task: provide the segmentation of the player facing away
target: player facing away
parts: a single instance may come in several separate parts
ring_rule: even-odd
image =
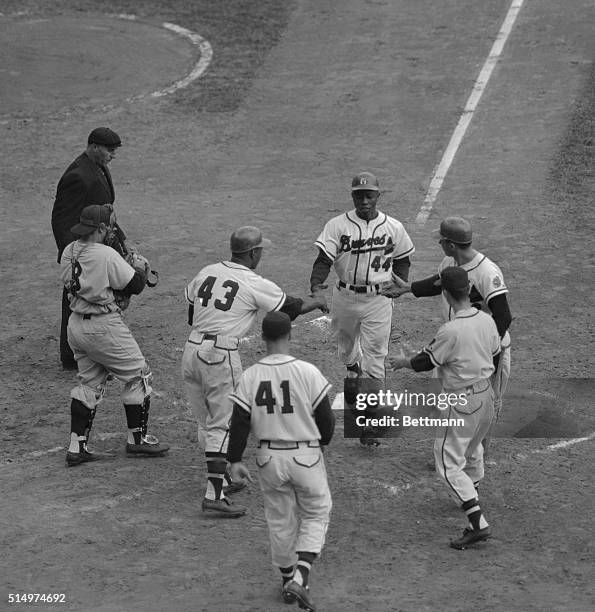
[[[256,461],[270,538],[273,565],[279,568],[283,579],[282,598],[287,603],[298,602],[300,608],[312,612],[316,610],[308,588],[309,575],[312,564],[321,551],[324,543],[332,504],[322,449],[332,438],[335,421],[328,397],[330,384],[314,365],[291,356],[289,351],[291,320],[284,312],[270,312],[262,321],[262,337],[266,344],[266,356],[243,373],[231,398],[234,404],[230,430],[228,457],[232,479],[237,480],[251,480],[250,472],[241,461],[250,432],[258,442]]]
[[[494,320],[487,314],[473,307],[469,299],[469,275],[463,267],[447,267],[441,274],[441,290],[448,305],[452,310],[454,317],[439,328],[433,340],[419,353],[413,357],[401,354],[388,360],[392,369],[407,368],[422,372],[437,367],[443,393],[450,394],[452,401],[441,415],[446,423],[436,428],[434,450],[436,470],[466,515],[469,522],[461,537],[451,541],[451,548],[462,549],[490,537],[491,531],[479,504],[478,487],[484,476],[484,468],[482,440],[489,429],[494,415],[494,394],[490,379],[497,367],[500,350],[500,337]]]
[[[361,172],[352,179],[351,193],[355,210],[344,213],[327,222],[315,243],[319,253],[313,265],[310,281],[312,295],[317,295],[326,287],[324,283],[332,266],[338,279],[332,292],[331,329],[337,343],[339,356],[346,366],[345,395],[347,403],[351,403],[358,391],[376,392],[385,387],[385,361],[388,351],[392,320],[392,300],[381,294],[382,284],[389,282],[394,275],[407,281],[410,265],[410,256],[415,250],[412,242],[401,222],[378,210],[377,205],[380,195],[378,179],[370,172]],[[363,430],[360,440],[363,445],[377,445],[377,441],[369,430]]]
[[[128,428],[127,454],[139,456],[160,456],[170,449],[154,436],[147,435],[151,388],[150,383],[152,374],[138,345],[124,320],[113,291],[121,291],[123,295],[139,294],[145,288],[149,263],[141,256],[135,255],[132,266],[112,248],[103,243],[114,220],[110,205],[92,205],[84,208],[80,216],[80,222],[69,230],[79,239],[64,248],[61,259],[61,276],[67,291],[71,312],[67,329],[69,344],[72,348],[78,367],[79,384],[71,391],[71,437],[66,459],[67,465],[72,466],[97,460],[101,455],[88,451],[87,444],[97,408],[106,390],[106,382],[111,375],[125,383],[122,393]]]
[[[185,295],[188,305],[188,322],[192,327],[182,358],[182,374],[188,398],[198,419],[198,440],[205,453],[207,468],[207,483],[205,496],[202,502],[202,511],[220,516],[233,517],[244,515],[247,508],[231,503],[225,494],[234,492],[244,487],[232,482],[224,488],[227,464],[228,431],[233,405],[229,398],[243,370],[238,350],[240,339],[246,335],[256,320],[259,312],[282,311],[288,314],[292,319],[318,308],[328,312],[324,296],[300,298],[289,296],[273,282],[260,276],[254,271],[260,262],[263,249],[272,245],[256,227],[246,226],[234,231],[230,239],[231,260],[208,265],[202,269],[186,288]]]
[[[439,230],[435,232],[445,256],[439,265],[437,274],[422,280],[408,284],[397,278],[393,279],[395,284],[393,288],[386,291],[386,295],[396,297],[410,292],[416,297],[434,296],[442,294],[442,312],[444,320],[451,320],[454,316],[454,312],[441,290],[441,276],[444,270],[453,266],[459,266],[467,271],[470,281],[470,301],[476,307],[492,315],[501,339],[501,351],[498,367],[491,378],[495,396],[495,421],[499,418],[502,406],[502,397],[507,387],[511,365],[511,340],[509,330],[512,318],[507,297],[508,291],[500,268],[486,256],[472,247],[472,229],[469,221],[460,217],[447,217],[441,222]],[[484,440],[484,451],[487,457],[489,431]]]

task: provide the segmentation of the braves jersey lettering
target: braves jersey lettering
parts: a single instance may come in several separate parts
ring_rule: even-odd
[[[484,311],[489,312],[488,301],[498,295],[508,293],[500,268],[492,261],[483,254],[478,252],[474,258],[469,262],[460,266],[467,271],[471,287],[470,290],[470,302],[481,304]],[[454,315],[443,294],[442,297],[442,303],[443,315],[445,320],[451,320]],[[440,275],[445,268],[458,265],[453,257],[445,257],[440,264],[438,270]],[[502,345],[506,346],[510,345],[510,337],[507,330],[502,340]]]
[[[227,261],[205,266],[186,287],[185,296],[188,303],[194,305],[193,328],[190,338],[192,341],[194,332],[219,334],[241,338],[249,331],[255,321],[260,309],[265,312],[279,310],[284,304],[286,295],[276,284],[260,276],[244,265]]]
[[[359,218],[355,212],[349,212],[331,219],[325,226],[315,243],[333,262],[335,271],[340,280],[348,284],[358,285],[375,284],[390,280],[392,261],[411,255],[415,249],[403,225],[397,220],[383,213],[379,212],[376,218],[368,221]]]
[[[257,439],[284,441],[311,441],[320,439],[320,434],[314,418],[314,411],[330,389],[330,384],[314,365],[287,355],[268,355],[244,371],[238,385],[230,397],[232,401],[251,414],[251,429]]]
[[[85,243],[77,240],[66,247],[61,257],[61,277],[62,281],[69,291],[70,309],[80,314],[101,314],[121,311],[115,301],[113,290],[120,290],[125,288],[132,279],[135,273],[134,268],[127,263],[113,248],[100,243]]]

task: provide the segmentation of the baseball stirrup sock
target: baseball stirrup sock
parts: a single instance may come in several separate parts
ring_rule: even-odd
[[[477,498],[475,498],[462,503],[462,509],[466,514],[472,528],[476,530],[482,529],[488,526],[488,523],[483,515]]]
[[[306,552],[298,552],[298,560],[293,580],[300,585],[307,586],[310,570],[313,562],[316,556],[316,553]]]
[[[283,584],[284,585],[291,580],[294,574],[294,568],[292,567],[280,567],[280,572],[282,576]]]
[[[227,466],[227,462],[224,454],[213,452],[206,452],[205,455],[207,459],[207,486],[206,499],[218,500],[224,497],[222,492],[224,477]]]

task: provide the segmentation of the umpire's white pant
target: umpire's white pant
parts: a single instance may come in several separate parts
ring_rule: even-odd
[[[259,469],[259,479],[264,498],[264,509],[269,531],[273,564],[278,567],[291,567],[297,562],[297,551],[320,553],[323,547],[329,522],[332,503],[323,455],[320,448],[307,445],[317,445],[319,442],[283,443],[273,441],[269,443],[261,442],[257,451],[256,462]]]

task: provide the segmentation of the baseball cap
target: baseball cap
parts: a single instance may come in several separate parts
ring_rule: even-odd
[[[469,280],[467,271],[461,267],[453,266],[443,270],[441,274],[441,281],[442,289],[450,291],[454,290],[456,291],[466,289],[469,287]]]
[[[98,127],[91,132],[88,137],[88,144],[97,144],[111,148],[120,147],[122,144],[121,140],[118,134],[109,128],[105,127]]]
[[[471,244],[472,240],[472,231],[470,222],[462,217],[446,217],[441,223],[439,229],[434,230],[434,236],[448,240],[457,244],[466,245]]]
[[[111,208],[106,205],[89,205],[82,210],[80,216],[80,222],[69,230],[75,235],[84,236],[91,234],[102,222],[109,226],[111,215]]]
[[[232,253],[244,253],[256,248],[266,248],[272,246],[271,241],[262,237],[262,233],[259,228],[252,226],[244,226],[235,230],[232,234],[230,240],[230,248]]]
[[[360,191],[364,190],[371,191],[379,191],[379,186],[378,179],[372,173],[368,172],[361,172],[355,176],[352,180],[352,187],[351,191]]]
[[[286,313],[278,311],[272,311],[265,316],[262,322],[262,331],[264,339],[275,340],[286,335],[291,331],[291,319]]]

